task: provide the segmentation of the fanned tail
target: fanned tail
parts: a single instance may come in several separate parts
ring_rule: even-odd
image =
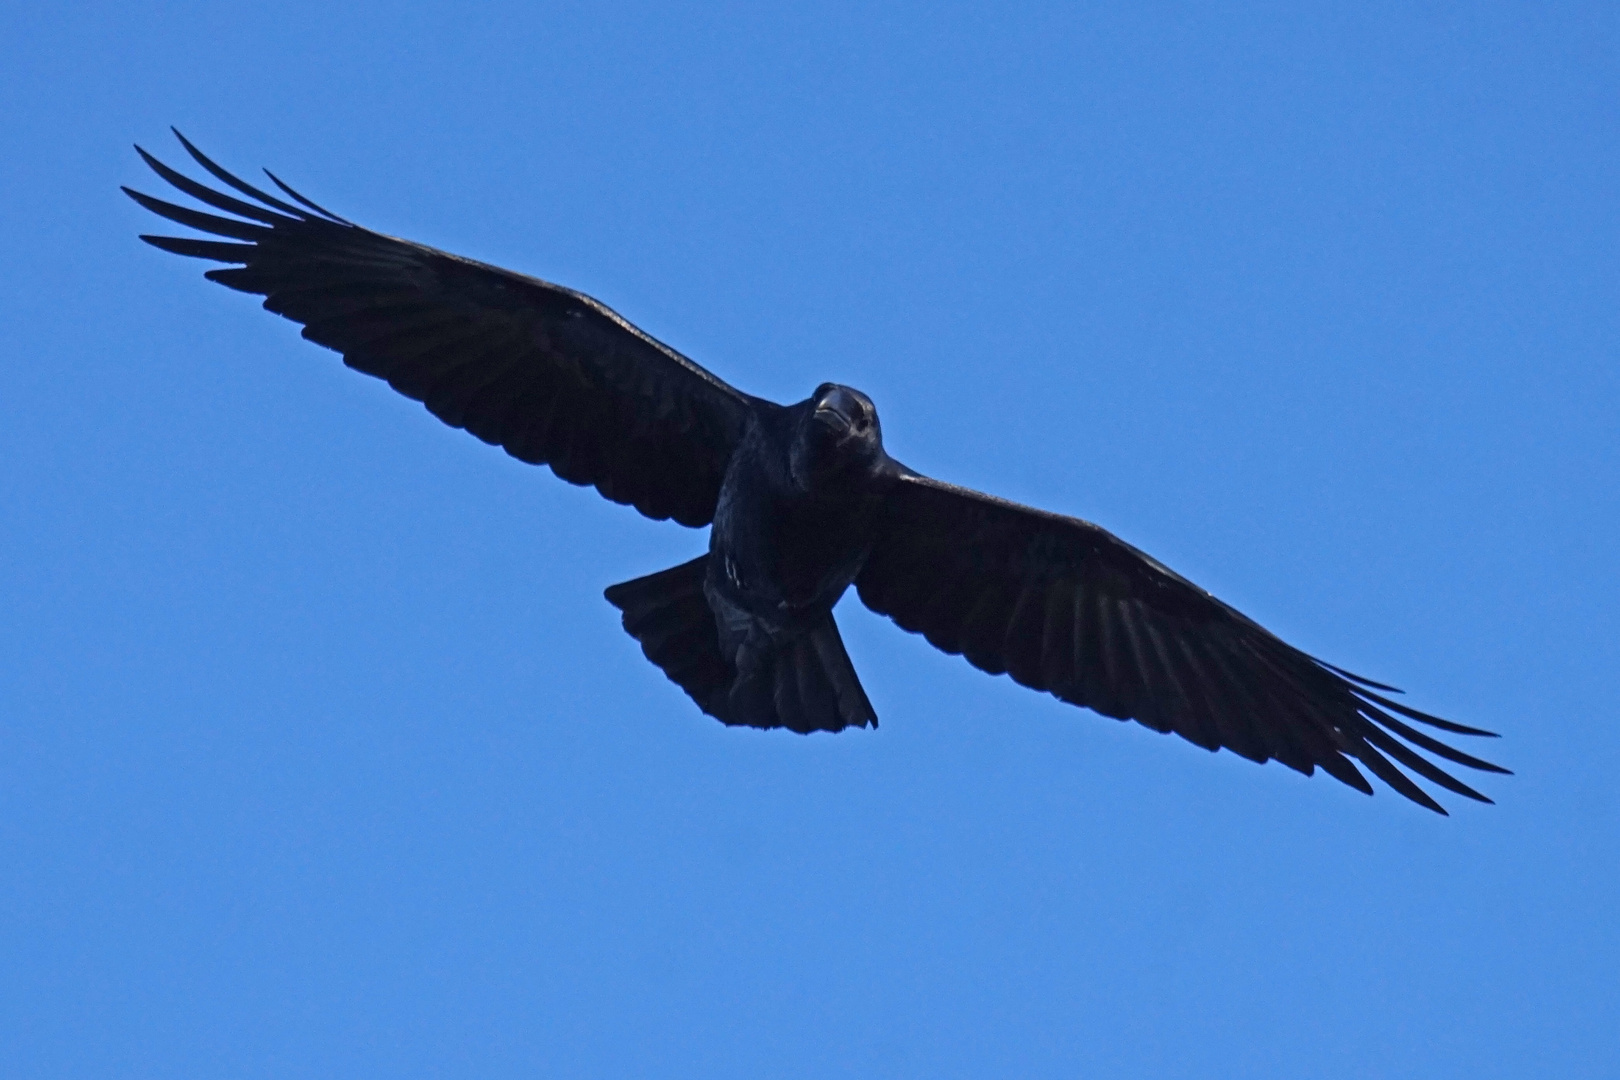
[[[830,612],[807,631],[776,635],[757,627],[738,650],[733,663],[721,651],[719,630],[703,588],[707,555],[677,566],[609,587],[603,595],[622,612],[624,629],[641,644],[644,655],[687,693],[703,711],[729,725],[787,729],[801,733],[841,730],[850,726],[877,726],[876,712],[865,694]]]

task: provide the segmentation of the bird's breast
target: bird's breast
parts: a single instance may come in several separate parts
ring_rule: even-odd
[[[775,611],[817,615],[831,608],[860,571],[870,546],[875,503],[869,498],[854,494],[806,493],[789,485],[770,483],[768,477],[731,476],[722,492],[711,535],[710,581],[730,598],[765,618]]]

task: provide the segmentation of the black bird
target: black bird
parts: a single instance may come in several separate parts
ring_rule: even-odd
[[[124,188],[146,210],[223,240],[141,236],[164,251],[230,264],[205,276],[232,289],[264,296],[264,308],[303,325],[303,337],[341,353],[347,366],[384,380],[447,423],[654,519],[712,528],[706,556],[605,590],[646,656],[710,715],[728,724],[811,732],[877,724],[877,717],[840,639],[832,608],[852,584],[864,605],[975,666],[1076,705],[1262,762],[1273,758],[1309,776],[1318,767],[1361,792],[1372,792],[1356,761],[1406,797],[1442,814],[1446,812],[1396,765],[1470,799],[1490,801],[1412,749],[1483,771],[1506,772],[1417,730],[1398,717],[1461,735],[1492,734],[1413,710],[1379,693],[1398,692],[1295,650],[1250,619],[1095,524],[1023,506],[928,478],[887,456],[874,404],[860,391],[826,382],[800,403],[782,406],[740,392],[582,293],[359,227],[311,202],[268,173],[285,200],[250,185],[217,166],[175,131],[190,157],[243,200],[188,178],[135,147],[147,164],[170,185],[230,217],[185,208]]]

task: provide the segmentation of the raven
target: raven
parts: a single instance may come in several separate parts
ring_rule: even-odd
[[[873,402],[852,387],[823,383],[804,401],[784,406],[743,393],[582,293],[360,227],[300,195],[266,171],[285,199],[252,186],[215,164],[176,131],[180,144],[202,169],[250,202],[205,185],[136,150],[162,179],[225,217],[122,189],[147,211],[223,240],[144,235],[140,239],[171,253],[229,264],[204,276],[229,288],[265,297],[263,307],[302,325],[302,335],[419,402],[442,421],[655,519],[711,529],[705,556],[605,590],[641,651],[707,713],[725,723],[810,733],[878,723],[839,635],[832,609],[852,584],[864,605],[975,666],[1079,706],[1260,762],[1275,759],[1308,776],[1317,768],[1370,795],[1357,761],[1399,793],[1437,813],[1447,812],[1397,766],[1472,800],[1491,801],[1414,750],[1479,770],[1507,773],[1410,726],[1401,718],[1465,736],[1493,734],[1416,711],[1384,695],[1399,692],[1308,655],[1097,525],[1016,504],[919,475],[887,455]]]

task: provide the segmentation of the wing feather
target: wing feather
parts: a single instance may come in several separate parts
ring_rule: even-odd
[[[1449,746],[1393,717],[1392,711],[1437,728],[1465,734],[1490,734],[1406,708],[1374,692],[1388,688],[1316,660],[1096,525],[1000,500],[903,470],[886,497],[875,543],[855,586],[865,605],[990,673],[1007,673],[1020,683],[1111,717],[1130,719],[1212,750],[1224,747],[1254,761],[1276,760],[1309,776],[1318,767],[1350,787],[1372,793],[1357,761],[1400,794],[1442,814],[1443,809],[1401,769],[1472,800],[1490,800],[1417,752],[1421,750],[1463,766],[1493,772],[1507,771]]]
[[[274,197],[225,171],[180,136],[186,152],[216,179],[251,202],[195,181],[137,148],[142,158],[165,182],[225,216],[185,208],[126,188],[136,203],[170,221],[232,241],[155,236],[141,238],[164,251],[236,265],[204,275],[227,287],[263,296],[266,309],[302,324],[304,338],[341,353],[346,364],[421,402],[437,417],[532,464],[545,464],[570,483],[594,485],[607,497],[654,517],[697,527],[711,522],[727,463],[758,402],[639,330],[599,302],[572,290],[361,228],[313,203],[271,175],[270,179],[293,203]]]

